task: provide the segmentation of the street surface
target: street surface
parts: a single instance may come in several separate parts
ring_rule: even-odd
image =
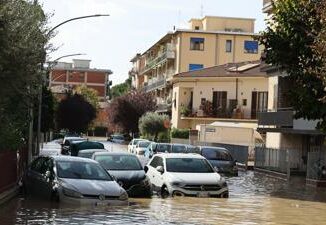
[[[230,199],[198,198],[169,198],[165,199],[155,196],[151,199],[130,199],[129,206],[121,207],[81,207],[65,205],[37,199],[27,198],[23,196],[18,197],[12,200],[0,208],[0,224],[6,225],[17,224],[26,224],[30,225],[39,224],[133,224],[262,224],[266,225],[273,224],[326,224],[326,190],[318,190],[304,186],[300,180],[294,180],[290,183],[280,180],[267,177],[263,174],[256,173],[252,171],[240,172],[238,177],[226,178],[230,189]],[[105,143],[106,148],[115,151],[124,151],[127,146]]]

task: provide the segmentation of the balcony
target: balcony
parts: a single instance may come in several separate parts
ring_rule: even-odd
[[[142,72],[140,73],[144,73],[155,67],[157,65],[162,63],[168,59],[173,59],[175,58],[175,54],[174,47],[172,44],[167,44],[165,48],[156,55],[156,57],[150,58],[147,59],[146,64]]]
[[[162,78],[158,79],[153,79],[149,80],[148,84],[144,86],[144,90],[145,92],[149,92],[154,90],[158,88],[163,88],[166,84],[166,80],[165,78]]]
[[[263,7],[262,9],[263,13],[269,13],[272,9],[272,1],[274,0],[263,0]]]
[[[290,108],[286,109],[278,109],[278,111],[266,112],[258,112],[258,125],[260,130],[268,132],[277,132],[300,133],[309,132],[312,133],[318,133],[316,128],[318,121],[316,120],[309,120],[301,118],[298,119],[294,118],[295,112]]]

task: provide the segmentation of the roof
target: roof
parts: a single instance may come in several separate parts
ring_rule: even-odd
[[[155,154],[155,156],[161,156],[163,158],[192,158],[205,159],[204,157],[198,154],[186,153],[158,153],[160,154]]]
[[[120,151],[122,152],[109,152],[105,151],[107,152],[101,151],[103,152],[98,152],[94,153],[94,157],[96,154],[96,156],[101,155],[118,155],[129,156],[133,156],[137,157],[135,156],[137,155],[126,152]]]
[[[184,72],[174,75],[174,78],[185,78],[212,77],[267,77],[267,76],[266,72],[261,71],[261,67],[264,65],[259,61],[248,61],[250,62],[232,63],[215,66],[192,71]]]
[[[107,73],[109,75],[113,74],[112,70],[108,69],[104,69],[90,68],[66,68],[54,67],[54,68],[50,70],[53,71],[57,70],[64,71],[74,71],[91,72],[100,72]]]
[[[255,21],[257,19],[251,18],[246,18],[236,17],[232,17],[216,16],[212,16],[209,15],[205,16],[201,18],[191,18],[189,21],[189,22],[193,20],[201,20],[201,21],[206,19],[207,18],[214,18],[225,19],[229,19],[244,20],[251,20]]]
[[[59,155],[61,156],[50,156],[56,161],[69,161],[84,162],[89,162],[96,163],[96,161],[86,158],[77,157],[73,156],[65,156]]]
[[[180,32],[193,33],[212,34],[230,35],[234,35],[251,36],[259,36],[259,34],[258,33],[248,32],[243,32],[225,31],[215,31],[201,30],[183,29],[178,29],[174,32],[176,33]]]

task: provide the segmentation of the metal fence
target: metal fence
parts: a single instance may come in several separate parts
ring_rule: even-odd
[[[307,177],[308,179],[319,180],[326,180],[326,178],[325,174],[321,173],[323,172],[323,166],[325,170],[326,164],[326,155],[325,151],[319,151],[315,152],[308,152],[307,165]]]
[[[277,149],[261,147],[256,147],[255,150],[255,167],[287,174],[289,169],[290,164],[287,162],[289,162],[290,154],[290,150],[282,149]]]

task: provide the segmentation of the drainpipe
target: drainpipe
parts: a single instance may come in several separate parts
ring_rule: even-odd
[[[238,105],[238,78],[236,78],[236,97],[237,107]]]

